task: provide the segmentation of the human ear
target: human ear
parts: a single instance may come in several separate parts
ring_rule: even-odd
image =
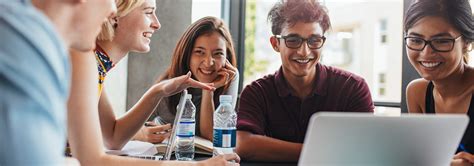
[[[271,42],[272,47],[276,52],[280,52],[279,49],[279,40],[274,36],[273,35],[270,39],[270,44]]]

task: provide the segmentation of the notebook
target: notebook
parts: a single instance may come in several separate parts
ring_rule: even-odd
[[[444,166],[449,165],[452,158],[467,126],[469,120],[467,116],[462,114],[451,115],[441,114],[403,114],[400,116],[377,116],[367,113],[327,113],[323,112],[314,114],[310,120],[298,165],[302,166],[315,165],[327,165],[331,166],[348,165],[362,165],[366,166],[377,165],[395,165]]]

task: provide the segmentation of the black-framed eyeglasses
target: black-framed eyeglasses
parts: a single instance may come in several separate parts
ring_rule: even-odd
[[[302,43],[306,41],[307,45],[310,49],[318,49],[322,47],[326,39],[324,36],[315,36],[315,35],[308,37],[310,38],[305,38],[295,35],[282,36],[280,35],[275,35],[276,38],[280,39],[284,39],[285,43],[285,44],[288,48],[297,49],[301,47]]]
[[[416,51],[423,51],[427,44],[428,45],[434,50],[438,52],[448,52],[452,51],[454,47],[455,41],[461,37],[463,35],[461,35],[455,38],[442,38],[429,40],[425,40],[419,37],[408,37],[408,36],[404,38],[406,46],[410,49]]]

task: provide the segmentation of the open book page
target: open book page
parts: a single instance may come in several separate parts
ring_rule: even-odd
[[[197,136],[195,136],[195,152],[201,154],[212,155],[213,147],[213,146],[212,142],[204,138]],[[164,154],[166,151],[166,144],[168,140],[166,140],[162,143],[155,144],[155,146],[159,154]]]
[[[212,155],[213,147],[213,143],[210,141],[204,138],[197,136],[195,136],[195,141],[196,153]]]

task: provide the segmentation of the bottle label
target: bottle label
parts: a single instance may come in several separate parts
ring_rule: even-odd
[[[179,123],[177,132],[177,136],[182,137],[193,137],[195,134],[195,121],[183,121]]]
[[[213,137],[213,145],[214,147],[225,148],[234,148],[236,145],[236,129],[218,129],[214,128]]]

